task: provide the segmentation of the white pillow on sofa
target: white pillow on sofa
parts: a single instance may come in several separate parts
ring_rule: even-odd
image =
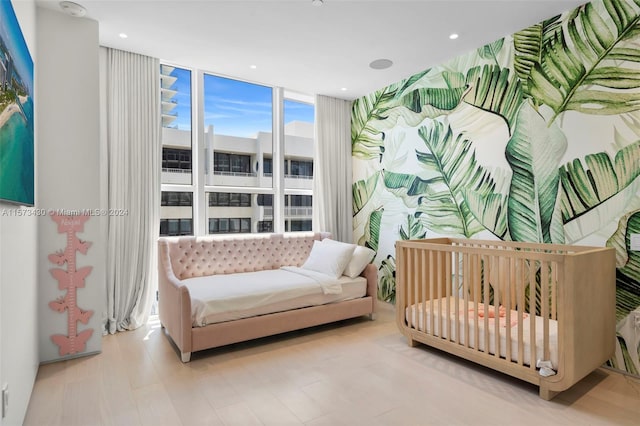
[[[365,268],[371,261],[375,255],[375,251],[369,248],[360,245],[356,245],[356,247],[349,263],[343,272],[343,275],[349,276],[350,278],[354,278],[360,275]]]
[[[355,249],[348,264],[345,268],[342,274],[351,277],[349,278],[354,278],[360,275],[365,268],[371,261],[375,255],[375,251],[363,246],[355,245]],[[333,244],[337,245],[346,244],[327,238],[321,241],[325,244]]]
[[[336,242],[329,244],[324,244],[320,241],[315,240],[308,258],[301,268],[323,273],[332,276],[337,279],[341,277],[346,267],[349,262],[356,247],[356,244],[351,244]]]

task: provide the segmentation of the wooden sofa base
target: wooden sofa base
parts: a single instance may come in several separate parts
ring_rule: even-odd
[[[287,332],[366,315],[373,319],[373,300],[371,296],[337,303],[298,309],[208,325],[204,327],[195,327],[191,329],[192,351],[198,351]],[[181,352],[182,362],[190,362],[191,352]]]

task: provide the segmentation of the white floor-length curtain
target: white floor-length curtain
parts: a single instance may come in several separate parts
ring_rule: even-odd
[[[313,230],[330,232],[335,240],[352,243],[353,234],[352,207],[352,161],[351,138],[351,102],[344,100],[318,95],[315,100],[315,147],[313,193]]]
[[[106,72],[108,176],[108,207],[115,212],[127,212],[123,215],[111,215],[108,219],[107,312],[105,331],[110,333],[137,328],[147,321],[156,288],[157,240],[159,229],[159,215],[161,136],[159,72],[159,60],[141,55],[107,48]]]

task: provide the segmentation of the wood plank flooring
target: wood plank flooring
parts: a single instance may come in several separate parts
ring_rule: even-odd
[[[156,320],[137,330],[104,337],[102,354],[40,366],[24,425],[186,425],[475,425],[640,425],[640,380],[605,369],[599,369],[550,402],[540,399],[536,387],[421,345],[411,349],[395,327],[392,307],[381,303],[377,320],[357,319],[196,353],[189,364],[181,363],[177,352]]]

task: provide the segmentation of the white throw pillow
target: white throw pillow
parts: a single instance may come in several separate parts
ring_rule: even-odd
[[[355,249],[351,259],[349,263],[343,272],[343,275],[349,276],[350,278],[354,278],[360,275],[365,268],[371,261],[375,255],[375,251],[369,248],[363,246],[357,245]]]
[[[337,279],[342,276],[344,270],[349,262],[357,245],[337,242],[330,244],[324,244],[320,241],[315,240],[308,258],[301,267],[305,269],[311,270],[329,275]]]

